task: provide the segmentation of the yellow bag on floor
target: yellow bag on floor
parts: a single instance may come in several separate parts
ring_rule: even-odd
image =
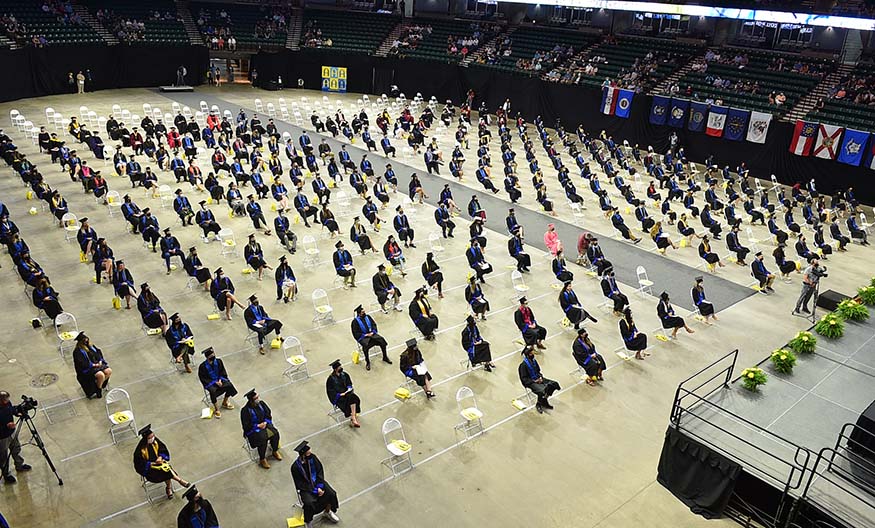
[[[32,200],[34,196],[34,195],[33,191],[30,191],[30,190],[26,192],[26,199],[28,200]]]
[[[207,319],[212,321],[215,320],[219,320],[220,318],[220,314],[216,313],[212,313],[207,315]]]
[[[352,351],[352,355],[351,359],[353,363],[353,364],[358,365],[361,361],[361,352],[358,350]]]
[[[114,296],[112,300],[112,307],[117,310],[121,310],[121,302],[120,298],[118,296]]]
[[[679,244],[680,247],[683,248],[687,247],[689,244],[687,238],[683,237],[685,238],[681,238]]]
[[[38,211],[36,207],[31,207],[28,211],[29,214],[32,215],[37,215],[38,213]]]
[[[319,205],[319,196],[313,196],[312,200],[311,198],[311,203],[314,205]]]
[[[80,251],[79,256],[81,264],[87,262],[87,258],[84,252],[85,251]]]
[[[411,397],[411,392],[407,388],[403,387],[399,387],[394,393],[394,397],[400,401],[405,401]]]
[[[280,349],[283,341],[279,338],[277,337],[272,340],[270,344],[270,348],[273,349]]]

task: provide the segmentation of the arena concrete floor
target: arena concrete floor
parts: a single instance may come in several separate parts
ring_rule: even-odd
[[[281,526],[297,512],[289,470],[293,447],[305,437],[325,465],[326,477],[340,496],[343,526],[488,526],[679,527],[706,525],[656,482],[656,468],[676,383],[733,348],[740,348],[740,367],[753,365],[810,323],[790,315],[800,285],[777,282],[773,296],[754,295],[726,307],[713,297],[720,321],[711,327],[687,317],[696,332],[665,343],[653,338],[658,325],[655,297],[632,293],[638,285],[626,284],[639,328],[649,334],[653,355],[645,361],[623,362],[611,352],[622,345],[614,315],[595,306],[603,300],[597,281],[575,266],[575,292],[600,322],[587,328],[610,366],[600,387],[587,387],[573,371],[572,332],[563,329],[549,260],[543,257],[543,226],[526,233],[535,266],[526,279],[531,307],[548,333],[548,349],[538,356],[545,376],[558,380],[564,389],[552,399],[556,409],[543,415],[510,405],[523,391],[518,379],[519,347],[512,314],[518,303],[510,283],[511,259],[506,252],[503,218],[490,217],[486,255],[495,268],[484,290],[493,307],[488,321],[480,325],[498,367],[494,372],[465,371],[459,337],[464,323],[467,216],[456,218],[460,236],[443,242],[445,250],[436,256],[445,273],[445,299],[431,298],[441,324],[436,341],[421,344],[439,397],[427,402],[421,392],[402,404],[392,394],[403,381],[396,360],[413,326],[405,313],[376,313],[369,281],[382,256],[355,257],[360,288],[339,290],[329,267],[303,268],[301,252],[290,258],[301,291],[297,303],[276,303],[272,275],[260,282],[242,272],[244,259],[221,257],[219,243],[203,244],[198,228],[175,225],[176,214],[138,189],[131,193],[140,207],[152,206],[163,227],[172,226],[184,249],[195,244],[206,267],[224,266],[241,300],[256,292],[270,315],[285,322],[284,335],[301,338],[312,378],[291,384],[282,374],[286,364],[279,349],[262,356],[244,340],[247,332],[238,309],[233,321],[206,319],[214,305],[206,292],[188,290],[182,267],[166,277],[162,260],[128,232],[120,215],[113,216],[16,131],[16,143],[40,168],[48,182],[66,196],[72,212],[89,217],[96,230],[128,264],[136,283],[149,282],[167,313],[179,312],[194,332],[197,351],[213,345],[241,394],[254,386],[273,410],[286,459],[266,471],[250,461],[244,449],[238,411],[225,411],[221,420],[201,420],[203,392],[194,374],[177,373],[162,338],[143,335],[137,312],[111,309],[112,286],[93,284],[93,266],[79,263],[76,243],[67,243],[54,218],[45,211],[31,217],[22,182],[7,168],[0,179],[0,194],[37,260],[50,276],[65,308],[104,353],[114,371],[111,386],[129,391],[138,427],[149,423],[171,450],[174,468],[212,501],[222,526]],[[172,526],[184,500],[147,502],[131,462],[134,437],[111,443],[104,402],[83,399],[69,359],[59,357],[54,331],[29,326],[36,312],[8,258],[2,259],[0,302],[9,315],[0,321],[1,387],[14,395],[31,394],[53,410],[53,424],[40,413],[35,421],[66,485],[59,487],[36,449],[26,446],[23,453],[34,469],[0,490],[0,509],[13,526]],[[169,112],[174,96],[140,88],[25,100],[0,105],[5,117],[14,107],[39,126],[48,106],[68,117],[84,105],[105,117],[116,103],[140,116],[145,102]],[[345,363],[363,403],[362,428],[354,430],[329,418],[323,382],[335,357]],[[365,304],[391,346],[392,367],[375,360],[372,372],[349,362],[354,346],[348,326],[354,306]],[[855,245],[828,261],[831,273],[824,286],[849,294],[870,279],[872,250]],[[379,425],[393,415],[403,423],[416,469],[395,479],[379,462],[387,456]],[[412,218],[419,248],[406,251],[411,272],[406,279],[393,277],[406,302],[423,282],[418,271],[428,249],[427,233],[435,230],[431,206],[422,205]],[[229,102],[223,109],[253,108],[255,97],[278,105],[277,97],[321,99],[321,92],[265,92],[245,86],[198,89],[197,94]],[[472,387],[484,416],[485,434],[463,443],[453,427],[461,421],[454,395],[461,386]],[[338,324],[314,329],[311,291],[326,288]],[[537,152],[561,220],[575,223],[544,153]],[[223,227],[232,227],[240,244],[253,229],[248,219],[228,217],[225,203],[211,206]],[[607,238],[615,233],[596,207],[590,207],[578,224]],[[717,275],[742,286],[751,285],[749,270],[729,263]],[[88,154],[84,158],[106,175],[110,188],[126,194],[129,184]],[[700,265],[694,246],[664,257],[685,269]],[[298,238],[310,232],[317,238],[323,262],[329,261],[335,242],[297,224]],[[421,178],[452,178],[426,176],[421,157],[402,154],[398,139],[399,157],[391,162],[417,168]],[[522,206],[541,214],[526,176],[521,170]],[[271,266],[283,252],[272,237],[258,236]],[[452,151],[452,131],[437,133],[444,153]],[[355,104],[356,94],[331,95],[331,100]],[[341,239],[348,242],[349,217],[340,218]],[[647,239],[623,257],[654,247]],[[382,173],[383,156],[371,153],[376,172]],[[675,305],[685,314],[690,299],[675,297]],[[470,172],[462,184],[483,191]],[[272,222],[271,200],[261,201],[266,217]],[[158,178],[175,189],[172,174],[162,172]],[[196,204],[199,193],[184,186],[187,196]],[[388,229],[371,237],[381,247]],[[768,239],[765,229],[753,227],[758,239]],[[392,197],[391,208],[401,201],[403,190]],[[352,211],[360,210],[361,200],[352,198]],[[455,196],[462,208],[468,197]],[[62,416],[72,406],[76,416]]]

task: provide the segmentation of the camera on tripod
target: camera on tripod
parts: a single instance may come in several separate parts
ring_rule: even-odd
[[[20,414],[25,415],[36,409],[38,405],[38,401],[33,398],[26,395],[22,395],[21,398],[22,402],[13,408]]]
[[[820,278],[828,277],[828,271],[826,266],[818,265],[820,266],[812,266],[811,272],[815,277]]]

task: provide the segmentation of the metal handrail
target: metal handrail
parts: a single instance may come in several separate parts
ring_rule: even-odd
[[[875,471],[861,465],[832,448],[826,447],[819,451],[800,499],[820,505],[818,500],[809,494],[816,477],[822,479],[868,506],[875,512],[875,488],[847,471],[847,470],[834,462],[837,457],[845,460],[851,465],[868,473],[871,477],[875,479]],[[833,515],[837,515],[835,508],[831,506],[827,508]],[[818,471],[821,466],[821,462],[827,462],[825,470]],[[831,478],[835,474],[840,478]],[[842,484],[852,484],[847,486]]]

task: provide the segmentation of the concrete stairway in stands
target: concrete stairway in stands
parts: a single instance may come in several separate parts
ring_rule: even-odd
[[[692,70],[694,65],[705,63],[704,52],[702,54],[695,57],[689,61],[686,65],[672,73],[651,89],[650,94],[652,95],[657,95],[668,94],[672,85],[676,83]]]
[[[792,122],[805,117],[814,107],[820,98],[825,98],[830,88],[836,84],[841,78],[849,74],[853,69],[855,65],[847,64],[841,64],[836,70],[827,76],[810,92],[799,100],[795,106],[782,118],[783,121]]]
[[[386,57],[394,41],[400,36],[402,32],[408,25],[403,22],[399,22],[392,30],[380,45],[375,52],[375,55],[379,57]]]
[[[187,1],[183,0],[177,0],[176,5],[178,14],[183,23],[187,35],[189,40],[192,45],[205,45],[204,40],[198,28]]]
[[[296,8],[293,10],[291,19],[289,22],[285,47],[292,50],[299,50],[302,32],[304,13],[302,9]]]
[[[118,38],[109,31],[84,5],[74,4],[72,6],[75,13],[79,15],[82,20],[86,23],[109,45],[115,45],[119,44]]]

